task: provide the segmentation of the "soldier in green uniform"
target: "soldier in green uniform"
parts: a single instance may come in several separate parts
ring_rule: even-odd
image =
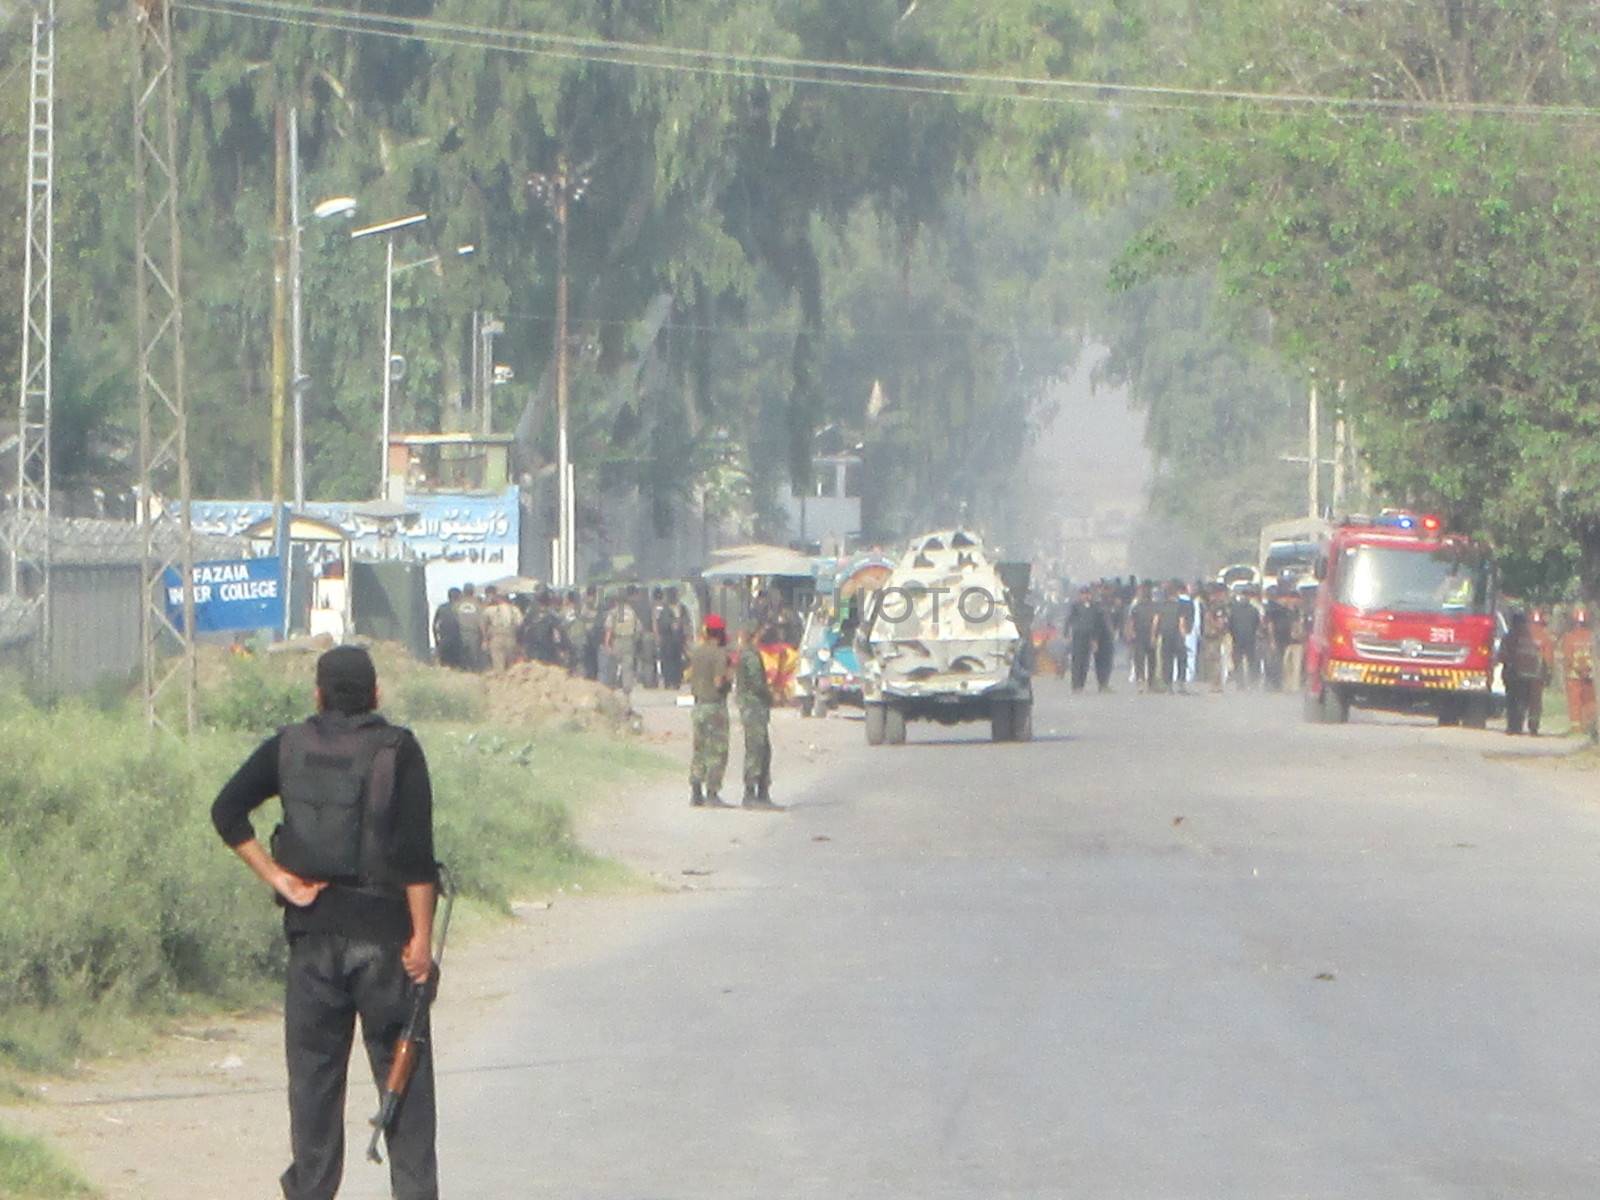
[[[730,807],[719,796],[729,752],[729,721],[727,698],[731,682],[726,644],[726,625],[720,616],[712,614],[705,618],[702,635],[690,653],[688,671],[693,703],[692,715],[693,749],[691,768],[691,805],[699,807]]]
[[[772,695],[755,628],[750,625],[742,634],[735,674],[743,737],[743,806],[747,808],[777,810],[770,797],[771,744],[769,727]]]
[[[566,666],[572,675],[580,677],[585,676],[584,657],[590,634],[591,617],[582,605],[579,593],[574,590],[568,593],[563,617],[566,651]]]

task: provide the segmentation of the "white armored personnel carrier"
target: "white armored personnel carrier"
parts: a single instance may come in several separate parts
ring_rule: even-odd
[[[1032,739],[1032,695],[1025,609],[1027,567],[1002,569],[989,560],[978,537],[961,529],[923,534],[912,539],[894,570],[869,603],[859,636],[867,740],[871,745],[904,743],[908,721],[929,720],[947,724],[988,719],[994,741]]]

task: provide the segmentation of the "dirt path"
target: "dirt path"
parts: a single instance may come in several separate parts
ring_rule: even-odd
[[[73,1079],[39,1083],[36,1103],[0,1107],[0,1118],[9,1126],[45,1137],[72,1158],[109,1200],[268,1200],[279,1195],[275,1176],[288,1159],[280,1013],[276,1010],[182,1027],[136,1058],[88,1062]],[[634,893],[598,896],[566,894],[518,904],[512,922],[467,922],[452,943],[444,996],[436,1012],[436,1036],[443,1047],[493,1016],[505,996],[505,967],[532,959],[556,968],[577,964],[619,950],[637,936],[640,910],[673,902],[675,892],[698,890],[703,875],[715,873],[723,885],[737,880],[740,852],[762,841],[783,817],[750,816],[729,824],[688,808],[686,784],[675,780],[596,800],[577,813],[583,844],[629,865],[653,885]],[[822,757],[818,742],[859,737],[858,727],[842,718],[818,723],[784,710],[773,717],[774,750],[780,786],[815,775]],[[662,693],[639,693],[635,699],[645,716],[646,736],[675,761],[688,762],[688,714]],[[373,1098],[360,1064],[352,1069],[348,1118],[351,1161],[361,1152]],[[441,1075],[451,1072],[447,1051],[441,1058]],[[726,790],[737,794],[737,776]]]

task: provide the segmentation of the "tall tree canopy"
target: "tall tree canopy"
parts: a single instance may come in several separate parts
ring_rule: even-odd
[[[1347,381],[1349,401],[1381,491],[1395,500],[1442,505],[1459,524],[1498,536],[1530,559],[1580,558],[1591,595],[1600,587],[1600,475],[1594,431],[1600,420],[1600,305],[1592,268],[1600,194],[1588,169],[1600,130],[1599,91],[1600,12],[1575,0],[1437,0],[1377,5],[1299,0],[1227,0],[1183,30],[1182,54],[1192,78],[1225,88],[1348,98],[1354,105],[1214,107],[1169,125],[1155,157],[1171,180],[1180,206],[1137,246],[1145,267],[1215,263],[1228,294],[1271,315],[1273,342],[1295,363]]]

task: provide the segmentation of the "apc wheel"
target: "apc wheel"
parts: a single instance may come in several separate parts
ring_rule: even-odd
[[[1461,723],[1464,727],[1477,730],[1482,730],[1487,728],[1489,716],[1489,703],[1486,697],[1471,697],[1466,700],[1462,710]]]
[[[1455,698],[1447,698],[1439,702],[1437,711],[1438,723],[1441,727],[1452,727],[1461,726],[1463,719],[1463,703]]]
[[[1324,686],[1320,701],[1322,720],[1330,724],[1341,724],[1348,722],[1350,703],[1348,698],[1336,687],[1330,684]]]
[[[1032,700],[1015,701],[1012,706],[1011,725],[1011,740],[1019,742],[1029,742],[1033,739]]]
[[[886,729],[886,706],[881,703],[866,703],[864,724],[868,746],[879,746],[884,742]]]
[[[1011,701],[993,701],[990,708],[991,724],[991,737],[993,742],[1003,742],[1011,739],[1013,726],[1013,706]]]
[[[904,711],[894,706],[886,706],[885,711],[884,738],[885,742],[890,745],[903,745],[906,739],[907,727],[906,717]]]

